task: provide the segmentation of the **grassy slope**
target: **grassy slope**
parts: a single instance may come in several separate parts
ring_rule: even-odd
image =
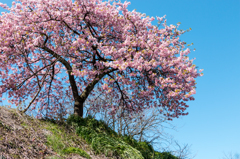
[[[58,159],[63,158],[73,158],[102,159],[106,158],[143,159],[178,159],[167,152],[162,153],[154,151],[151,145],[146,142],[138,142],[128,136],[120,136],[108,127],[104,122],[96,120],[90,117],[85,118],[81,118],[73,116],[69,117],[66,122],[59,123],[53,120],[37,120],[26,115],[22,115],[13,109],[8,109],[4,107],[0,107],[0,155],[11,158],[22,158],[26,157],[31,158],[54,158]]]

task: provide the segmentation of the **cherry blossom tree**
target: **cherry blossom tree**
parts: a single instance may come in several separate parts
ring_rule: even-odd
[[[190,48],[185,48],[186,43],[179,40],[179,36],[185,32],[177,29],[179,25],[167,25],[165,17],[156,17],[159,25],[155,26],[151,23],[156,19],[135,11],[129,11],[127,8],[130,2],[119,2],[96,0],[43,0],[19,0],[13,3],[11,8],[1,2],[0,6],[8,10],[0,16],[0,60],[1,78],[0,95],[7,93],[11,103],[18,105],[22,101],[31,100],[22,112],[26,112],[31,106],[32,110],[39,106],[40,111],[47,108],[52,115],[60,106],[59,102],[64,94],[68,96],[74,101],[74,115],[83,116],[83,103],[97,92],[111,95],[115,102],[101,106],[105,109],[111,109],[111,114],[115,114],[118,109],[118,103],[122,103],[122,109],[128,114],[141,112],[147,108],[158,107],[168,111],[164,115],[170,120],[181,115],[188,115],[184,112],[188,106],[185,101],[194,100],[196,78],[202,75],[200,70],[198,71],[193,63],[187,56],[190,52]],[[67,85],[66,89],[62,85]]]

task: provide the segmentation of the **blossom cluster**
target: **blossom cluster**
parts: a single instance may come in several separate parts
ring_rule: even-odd
[[[188,106],[186,102],[195,98],[192,95],[196,93],[195,89],[196,84],[195,79],[202,74],[188,57],[190,49],[185,47],[186,43],[180,41],[179,36],[185,32],[178,30],[179,25],[167,25],[165,17],[155,17],[160,26],[153,25],[154,17],[149,17],[144,14],[134,11],[129,11],[127,8],[130,2],[108,2],[100,0],[59,0],[20,0],[13,2],[11,8],[3,4],[0,5],[9,11],[9,13],[3,13],[0,17],[0,76],[1,82],[0,91],[0,95],[7,92],[13,103],[18,104],[22,100],[27,100],[29,97],[34,98],[38,90],[42,90],[37,95],[33,108],[33,110],[38,103],[43,110],[47,105],[49,101],[55,106],[50,109],[56,111],[59,104],[57,101],[65,94],[73,100],[72,85],[68,78],[69,73],[75,77],[76,84],[80,95],[84,92],[91,83],[95,83],[95,88],[88,94],[92,95],[95,92],[102,92],[102,94],[111,94],[115,102],[111,105],[107,104],[105,109],[112,109],[112,114],[115,113],[121,102],[126,112],[139,112],[152,107],[159,107],[167,110],[166,116],[170,119],[182,115],[187,115],[184,112]],[[65,90],[63,87],[64,83],[69,85]]]

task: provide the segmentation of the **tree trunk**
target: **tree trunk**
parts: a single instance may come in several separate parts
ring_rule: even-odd
[[[80,96],[79,97],[77,85],[73,74],[72,73],[72,68],[69,62],[67,61],[59,55],[54,52],[54,51],[49,48],[45,46],[42,47],[42,49],[50,53],[53,57],[57,58],[59,62],[60,62],[65,66],[68,73],[69,79],[69,80],[71,87],[73,95],[74,101],[75,101],[74,106],[74,114],[78,116],[83,117],[83,104],[86,99],[100,79],[102,79],[105,75],[117,70],[118,69],[113,69],[107,70],[103,69],[102,72],[104,73],[96,75],[95,79],[87,86]],[[103,72],[106,71],[108,72]]]
[[[83,117],[83,103],[85,102],[83,102],[78,99],[76,101],[75,99],[74,108],[74,115],[76,115],[82,117]]]

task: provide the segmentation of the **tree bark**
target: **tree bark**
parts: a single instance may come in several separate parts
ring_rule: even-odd
[[[74,115],[78,116],[83,117],[83,103],[85,103],[79,100],[75,100],[74,107]]]
[[[83,117],[83,104],[85,100],[86,99],[81,98],[79,95],[77,86],[76,82],[74,78],[74,75],[72,75],[72,68],[69,62],[68,62],[63,58],[59,55],[57,54],[49,48],[45,46],[41,47],[41,48],[48,52],[66,67],[68,73],[69,79],[69,80],[71,87],[73,95],[74,101],[75,101],[74,106],[74,114],[78,116]]]

